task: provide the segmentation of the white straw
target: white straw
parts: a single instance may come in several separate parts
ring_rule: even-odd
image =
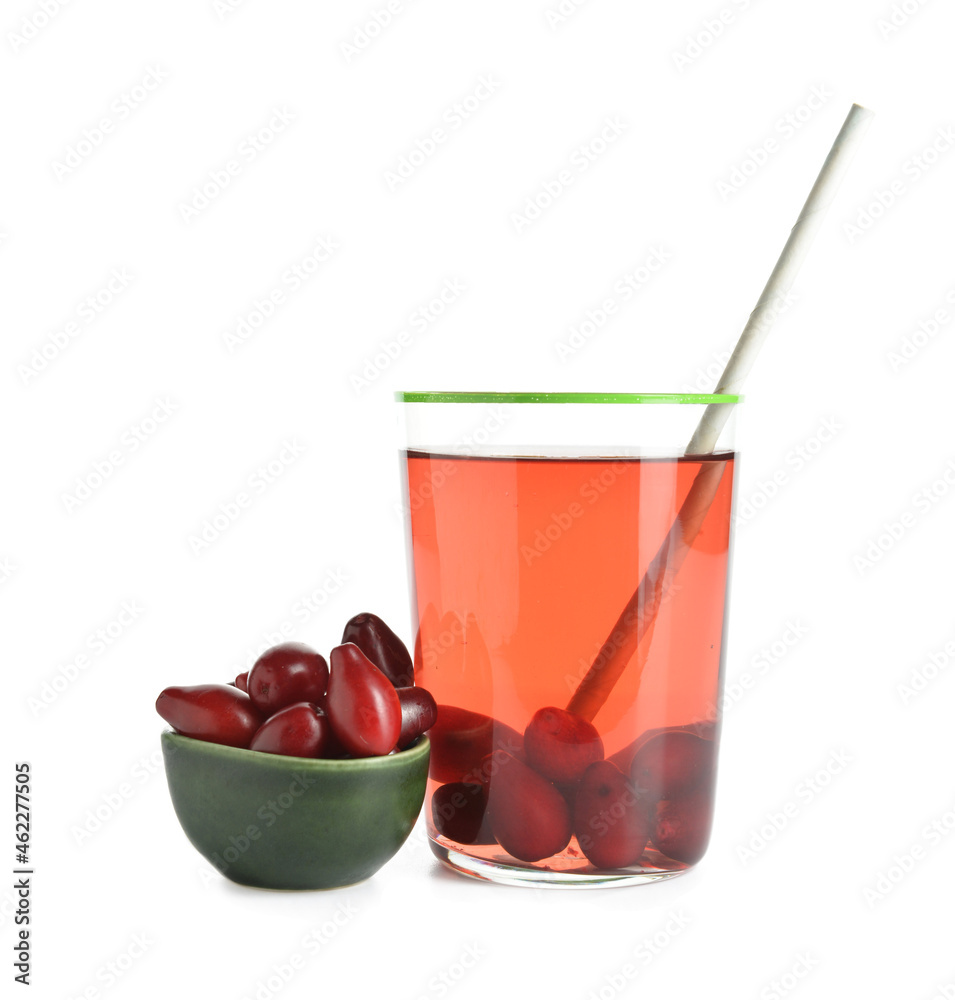
[[[569,710],[591,721],[605,702],[617,680],[650,633],[660,607],[699,532],[717,492],[726,464],[722,461],[703,462],[664,541],[567,706]],[[873,114],[854,104],[841,128],[775,266],[729,360],[715,391],[722,394],[738,394],[774,319],[791,288],[799,268]],[[708,405],[686,450],[686,455],[710,455],[734,406],[720,403]],[[646,645],[634,668],[640,673],[646,660]]]
[[[833,144],[775,266],[724,370],[715,391],[720,394],[738,394],[772,325],[781,304],[786,301],[800,267],[874,113],[857,104],[853,104]],[[686,450],[687,455],[711,453],[732,410],[732,405],[716,403],[706,408]]]

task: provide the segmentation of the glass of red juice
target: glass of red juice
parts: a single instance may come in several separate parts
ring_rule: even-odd
[[[481,393],[399,392],[406,443],[402,463],[415,635],[415,678],[439,703],[425,811],[432,851],[458,872],[494,882],[554,886],[626,885],[670,877],[694,867],[706,850],[713,816],[735,463],[732,441],[737,396],[701,394]],[[731,408],[713,453],[684,454],[705,408]]]

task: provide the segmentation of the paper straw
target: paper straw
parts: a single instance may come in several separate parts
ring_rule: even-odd
[[[591,721],[597,714],[653,624],[662,601],[701,528],[725,470],[725,461],[704,460],[669,532],[568,705],[568,710]],[[744,328],[714,392],[722,394],[738,394],[777,315],[779,303],[787,297],[802,262],[874,113],[854,103],[832,146],[759,299]],[[735,404],[708,404],[686,449],[686,455],[711,455]],[[637,667],[641,671],[645,655]]]

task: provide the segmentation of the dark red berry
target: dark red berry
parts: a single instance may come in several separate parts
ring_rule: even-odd
[[[702,784],[712,773],[715,744],[685,731],[671,731],[658,734],[645,743],[635,754],[630,771],[631,780],[639,793],[650,799],[673,799],[686,794]]]
[[[354,643],[396,688],[414,686],[414,668],[412,659],[405,645],[382,619],[372,613],[360,613],[347,622],[342,635],[342,643]]]
[[[640,799],[629,780],[616,766],[608,761],[599,761],[590,765],[584,773],[577,789],[574,812],[574,831],[581,849],[590,861],[598,868],[623,868],[637,863],[643,852],[649,836],[649,819],[645,802]]]
[[[524,749],[527,761],[532,767],[549,780],[564,784],[572,784],[578,781],[589,765],[604,758],[604,750],[602,740],[595,727],[588,721],[561,708],[548,707],[537,710],[524,732]]]
[[[438,834],[463,845],[495,843],[486,815],[487,797],[485,788],[480,784],[453,782],[438,787],[432,796],[431,805],[432,822]]]
[[[430,776],[441,783],[461,781],[470,782],[479,781],[482,762],[493,750],[502,749],[520,757],[523,751],[523,736],[511,727],[486,715],[450,705],[439,704],[437,721],[430,730],[431,752]]]
[[[325,756],[331,742],[331,730],[328,720],[321,710],[311,703],[302,702],[285,707],[270,717],[258,730],[253,737],[249,749],[260,752],[298,757],[317,758]]]
[[[488,768],[488,811],[491,828],[498,843],[514,857],[522,861],[535,862],[558,853],[568,845],[572,831],[571,817],[567,802],[553,784],[512,755],[497,749],[492,755]]]
[[[223,684],[204,684],[204,685],[168,687],[161,692],[156,703],[157,712],[180,734],[200,740],[247,749],[253,736],[265,718],[245,693],[232,686]]]
[[[331,666],[325,708],[326,713],[337,738],[350,754],[357,757],[385,755],[395,748],[401,729],[401,706],[396,690],[380,670],[353,644],[348,643],[335,647],[330,654]]]
[[[673,860],[687,864],[694,864],[702,858],[708,845],[712,820],[713,798],[709,786],[703,788],[683,798],[659,802],[656,807],[651,838],[653,844],[660,852]]]
[[[328,667],[324,658],[304,643],[288,642],[272,647],[261,655],[248,673],[248,694],[258,708],[268,716],[291,704],[304,701],[320,705],[324,699],[328,677]]]
[[[437,708],[434,698],[427,690],[417,687],[405,687],[396,689],[401,707],[401,728],[397,743],[399,750],[409,746],[422,734],[431,728],[437,720]]]

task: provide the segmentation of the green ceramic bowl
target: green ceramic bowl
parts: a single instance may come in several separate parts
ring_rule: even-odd
[[[308,759],[268,754],[199,741],[167,730],[161,736],[168,785],[177,817],[191,844],[224,875],[237,883],[270,889],[326,889],[352,884],[370,877],[400,849],[415,823],[424,798],[431,745],[425,735],[412,747],[391,756],[341,760]]]

